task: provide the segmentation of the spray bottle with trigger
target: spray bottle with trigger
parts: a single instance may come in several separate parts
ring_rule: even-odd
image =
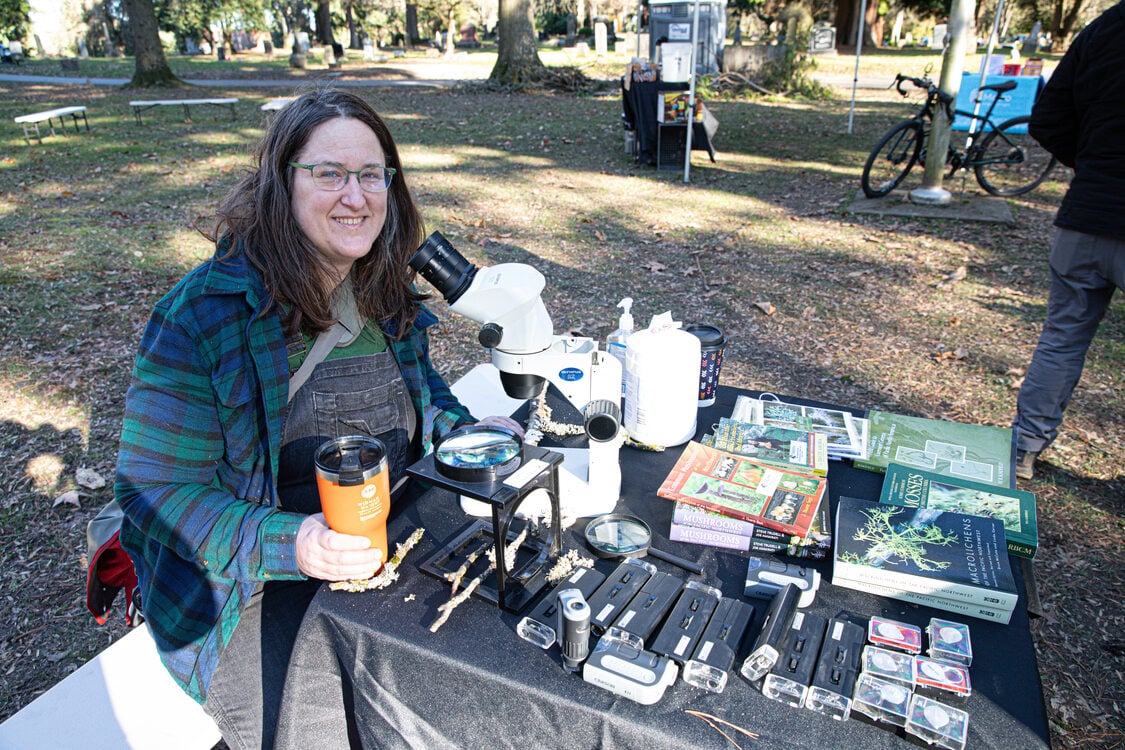
[[[634,300],[630,297],[625,297],[616,305],[624,310],[620,316],[618,329],[607,336],[606,347],[608,353],[614,356],[621,362],[622,372],[622,398],[625,393],[625,366],[628,341],[634,330],[634,320],[631,314],[631,307]]]

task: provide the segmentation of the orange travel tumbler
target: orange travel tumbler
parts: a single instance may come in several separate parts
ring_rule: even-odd
[[[386,525],[390,504],[389,474],[386,447],[378,439],[365,436],[346,436],[327,441],[318,448],[314,457],[316,477],[321,505],[328,526],[336,532],[367,537],[373,547],[381,550],[385,562],[388,552]]]

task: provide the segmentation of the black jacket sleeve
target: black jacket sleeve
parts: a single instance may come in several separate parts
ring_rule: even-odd
[[[1066,166],[1073,167],[1077,148],[1080,122],[1075,100],[1075,74],[1081,49],[1081,38],[1079,38],[1060,62],[1034,105],[1029,125],[1029,132],[1038,142]]]

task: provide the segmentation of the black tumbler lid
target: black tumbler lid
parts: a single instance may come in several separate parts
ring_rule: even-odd
[[[315,467],[323,474],[342,486],[349,486],[363,483],[368,476],[386,463],[386,450],[383,444],[376,439],[365,436],[348,436],[327,441],[318,448],[314,456]]]
[[[725,339],[721,329],[713,325],[707,324],[692,324],[687,326],[683,329],[701,339],[701,346],[708,347],[720,347],[724,345]]]

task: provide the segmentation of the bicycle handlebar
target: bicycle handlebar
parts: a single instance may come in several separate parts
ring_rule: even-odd
[[[909,91],[903,89],[903,84],[909,82],[918,88],[925,89],[928,96],[934,98],[944,106],[948,115],[952,118],[952,107],[954,98],[941,90],[927,77],[918,78],[904,75],[899,73],[891,85],[896,89],[901,96],[905,97],[909,95]]]

